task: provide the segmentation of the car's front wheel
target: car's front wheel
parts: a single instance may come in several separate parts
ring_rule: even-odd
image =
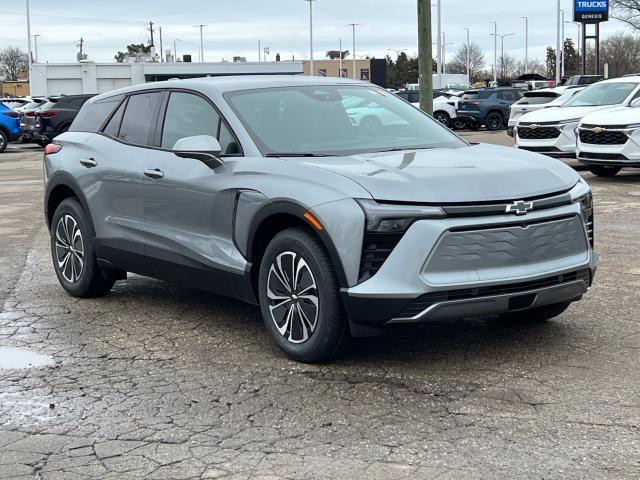
[[[339,288],[334,268],[327,252],[320,240],[310,232],[302,228],[291,228],[278,233],[269,244],[262,259],[259,276],[259,296],[261,312],[267,329],[280,348],[290,357],[295,360],[308,363],[326,361],[335,356],[346,339],[347,333],[347,324],[339,295]]]
[[[449,127],[451,122],[450,117],[446,112],[439,111],[434,113],[434,118],[441,124],[447,127]]]
[[[99,267],[91,240],[92,232],[88,218],[78,201],[73,198],[67,198],[60,203],[55,212],[51,224],[51,250],[55,272],[62,287],[72,296],[85,298],[101,296],[107,293],[114,286],[114,280],[109,278]]]
[[[594,174],[598,176],[605,177],[612,177],[616,175],[620,172],[621,168],[622,167],[597,165],[595,166],[589,166],[588,169]]]
[[[0,153],[4,152],[4,151],[7,147],[9,140],[7,135],[4,131],[0,130]]]
[[[501,114],[496,112],[491,112],[487,117],[485,123],[487,129],[491,131],[496,131],[503,127],[504,123],[504,120]]]

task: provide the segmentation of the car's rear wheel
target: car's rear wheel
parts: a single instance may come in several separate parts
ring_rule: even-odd
[[[339,288],[334,268],[326,250],[318,238],[303,228],[291,228],[278,233],[269,244],[262,259],[259,276],[259,296],[261,312],[267,329],[280,348],[291,358],[303,362],[319,362],[329,360],[335,356],[346,339],[347,331],[347,324],[339,295]]]
[[[456,130],[461,130],[467,127],[467,122],[464,120],[457,119],[453,121],[453,128]]]
[[[589,166],[588,169],[594,174],[598,176],[605,177],[612,177],[619,173],[622,167],[610,166],[605,166],[597,165],[595,166]]]
[[[451,122],[449,115],[445,112],[440,111],[434,113],[434,117],[438,122],[447,127],[451,126],[450,125],[450,120]]]
[[[469,128],[474,131],[479,130],[481,126],[480,124],[474,121],[472,121],[468,123]]]
[[[504,124],[504,120],[501,114],[497,112],[491,112],[487,117],[485,121],[486,128],[491,131],[495,131],[501,129]]]
[[[7,135],[4,131],[0,130],[0,153],[5,152],[3,151],[7,148],[8,142],[9,140]]]
[[[60,203],[55,212],[51,224],[51,250],[55,272],[62,287],[72,296],[85,298],[101,296],[107,293],[114,286],[114,280],[102,271],[98,265],[91,239],[93,235],[88,218],[78,201],[72,198],[67,198]]]
[[[516,312],[512,312],[499,315],[503,319],[511,322],[532,323],[544,322],[556,317],[563,313],[570,306],[570,302],[563,302]]]

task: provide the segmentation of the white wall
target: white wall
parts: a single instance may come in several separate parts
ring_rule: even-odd
[[[286,62],[190,63],[112,63],[107,64],[85,63],[61,64],[33,64],[31,72],[31,95],[35,96],[83,94],[96,94],[131,85],[145,83],[147,76],[162,75],[178,76],[182,75],[201,76],[275,74],[303,74],[303,63],[299,61],[284,61]]]

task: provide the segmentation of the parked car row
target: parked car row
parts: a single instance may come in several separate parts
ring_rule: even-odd
[[[531,151],[554,157],[574,157],[587,166],[594,174],[602,176],[613,176],[625,167],[640,167],[640,107],[640,76],[631,76],[601,81],[584,88],[561,105],[554,108],[539,109],[520,116],[514,126],[515,146],[520,149]]]
[[[0,120],[0,152],[4,151],[8,143],[19,139],[24,143],[34,142],[44,147],[48,144],[58,135],[67,131],[82,106],[92,95],[71,95],[63,96],[33,98],[6,98],[0,103],[2,116]],[[10,117],[10,121],[3,117]]]

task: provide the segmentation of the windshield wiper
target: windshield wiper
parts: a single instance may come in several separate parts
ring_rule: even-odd
[[[264,157],[331,157],[336,155],[320,153],[298,152],[291,152],[277,153],[271,152],[273,153],[267,153]]]
[[[427,150],[435,148],[433,147],[418,147],[414,148],[402,147],[396,147],[392,148],[380,150],[377,150],[371,153],[381,153],[394,152],[402,151],[423,150]]]

